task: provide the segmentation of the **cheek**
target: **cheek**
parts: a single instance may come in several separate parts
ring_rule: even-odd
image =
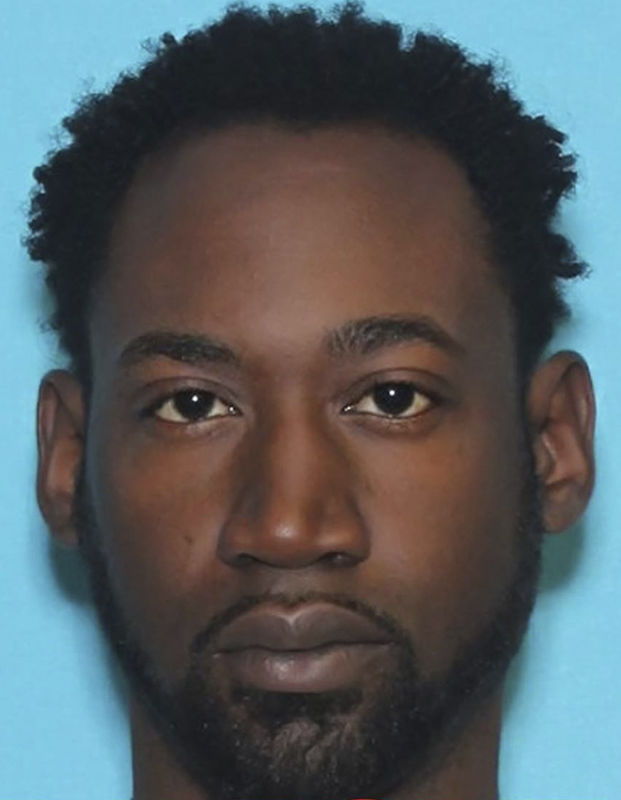
[[[519,516],[522,478],[517,440],[502,442],[507,436],[492,437],[488,433],[486,438],[470,435],[461,439],[453,438],[450,445],[440,437],[431,444],[409,449],[402,445],[365,457],[366,493],[362,499],[364,515],[373,534],[373,558],[368,562],[369,585],[383,585],[385,600],[390,597],[396,614],[410,632],[420,654],[423,670],[433,672],[446,666],[461,643],[472,639],[487,620],[492,618],[514,574],[517,557],[517,521]]]
[[[98,456],[89,467],[89,479],[113,589],[134,634],[161,670],[163,676],[180,676],[187,667],[189,646],[196,635],[227,601],[222,585],[222,575],[214,558],[219,530],[230,491],[231,453],[216,442],[213,447],[168,447],[163,454],[160,446],[116,442],[109,438],[89,448]]]

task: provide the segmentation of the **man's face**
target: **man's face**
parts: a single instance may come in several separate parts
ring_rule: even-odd
[[[348,128],[296,133],[267,126],[246,126],[197,137],[143,164],[118,218],[92,316],[93,381],[79,515],[86,552],[103,589],[100,598],[136,687],[196,779],[231,799],[253,790],[264,800],[292,795],[325,798],[331,789],[354,796],[390,788],[410,762],[419,769],[434,736],[441,737],[471,711],[460,695],[467,691],[480,701],[495,686],[524,627],[536,570],[537,511],[525,440],[512,311],[490,259],[485,227],[465,178],[450,158],[429,145],[376,130]],[[394,772],[386,778],[386,761],[369,765],[370,754],[383,749],[396,758]]]

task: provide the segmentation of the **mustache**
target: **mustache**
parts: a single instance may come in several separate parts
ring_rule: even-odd
[[[284,609],[291,609],[304,604],[320,602],[328,603],[336,607],[355,613],[371,622],[384,633],[393,644],[405,650],[410,657],[414,658],[414,651],[410,637],[391,615],[375,608],[364,601],[342,594],[317,591],[309,591],[298,593],[274,593],[269,591],[258,595],[246,595],[222,611],[213,616],[206,626],[195,636],[190,645],[190,654],[195,658],[211,645],[223,629],[250,611],[264,605],[276,605]]]

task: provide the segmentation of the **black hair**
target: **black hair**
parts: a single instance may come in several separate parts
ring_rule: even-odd
[[[425,137],[450,154],[466,173],[490,230],[491,252],[516,313],[518,363],[528,372],[551,337],[557,321],[567,313],[558,279],[575,277],[586,271],[567,239],[553,229],[558,201],[575,186],[574,156],[563,151],[564,136],[540,116],[529,116],[490,64],[471,60],[459,46],[443,38],[419,32],[407,38],[399,25],[367,18],[358,3],[348,3],[325,15],[307,6],[294,9],[231,7],[219,21],[177,39],[167,33],[151,48],[151,58],[134,73],[124,73],[108,92],[87,95],[62,125],[70,138],[33,172],[38,185],[32,195],[27,246],[32,259],[44,262],[55,308],[51,321],[79,376],[86,380],[90,367],[87,321],[91,292],[105,265],[109,233],[125,193],[144,157],[183,135],[231,124],[267,120],[295,128],[348,123],[370,123],[403,133]]]

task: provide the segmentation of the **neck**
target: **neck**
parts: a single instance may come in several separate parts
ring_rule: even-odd
[[[501,725],[501,692],[499,692],[480,708],[471,722],[448,752],[441,753],[436,766],[422,782],[407,782],[392,794],[376,800],[498,800],[498,763]]]
[[[500,731],[500,714],[501,698],[499,693],[482,706],[455,744],[423,782],[407,782],[388,796],[375,800],[494,800],[498,800],[497,778]],[[178,763],[142,708],[134,701],[131,707],[132,758],[134,777],[133,796],[135,800],[210,800],[207,794],[196,786]]]
[[[133,781],[133,800],[210,800],[193,782],[179,764],[153,725],[148,714],[134,699],[130,705]]]

